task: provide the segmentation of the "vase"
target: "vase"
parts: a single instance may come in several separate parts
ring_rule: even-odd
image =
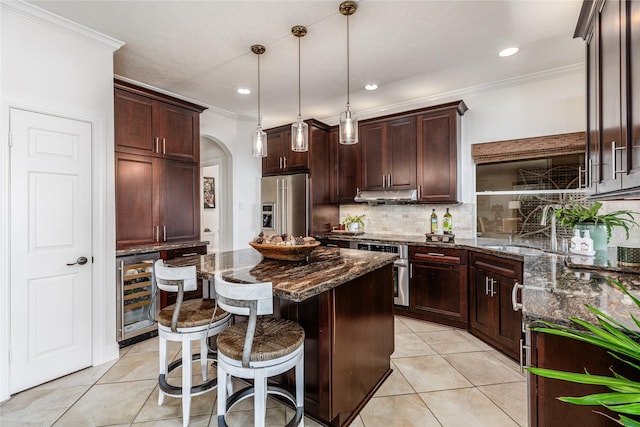
[[[594,251],[607,251],[607,242],[608,244],[607,231],[605,224],[583,223],[579,223],[574,226],[574,229],[580,230],[581,237],[583,238],[584,230],[588,230],[591,238],[594,243]]]

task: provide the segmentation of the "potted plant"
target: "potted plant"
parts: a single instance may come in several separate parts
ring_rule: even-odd
[[[639,225],[634,219],[633,214],[639,214],[628,210],[621,210],[603,214],[598,213],[602,206],[602,202],[595,202],[590,208],[573,202],[558,209],[555,213],[558,224],[564,226],[569,226],[573,229],[584,230],[589,230],[590,236],[594,241],[594,250],[606,250],[607,244],[611,238],[613,227],[620,227],[624,229],[626,234],[626,238],[629,239],[629,228],[635,225]]]
[[[359,231],[364,229],[364,223],[362,219],[366,216],[363,214],[359,215],[355,215],[347,214],[343,222],[347,230],[352,231]]]
[[[613,376],[593,375],[588,372],[582,373],[568,372],[550,369],[529,367],[525,368],[534,375],[582,384],[600,385],[609,388],[609,392],[593,394],[580,397],[557,397],[561,401],[573,404],[590,406],[597,405],[605,407],[618,414],[617,423],[628,427],[640,427],[640,382],[623,377],[610,368]],[[532,328],[533,331],[557,335],[585,342],[605,349],[609,354],[637,371],[640,377],[640,332],[628,328],[594,307],[586,306],[597,317],[597,323],[592,323],[572,317],[568,319],[577,327],[573,328],[547,322],[537,322],[540,326]],[[621,284],[613,279],[609,281],[620,289],[640,308],[640,301],[635,297]],[[631,315],[636,325],[640,328],[640,321]]]

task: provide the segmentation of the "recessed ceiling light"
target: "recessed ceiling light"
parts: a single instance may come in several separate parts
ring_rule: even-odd
[[[364,89],[368,91],[372,91],[378,89],[378,85],[374,83],[369,83],[364,86]]]
[[[519,48],[515,47],[509,47],[499,52],[499,56],[502,57],[507,57],[513,55],[519,51]]]
[[[251,93],[251,90],[247,88],[241,88],[237,89],[237,91],[239,94],[246,95]]]

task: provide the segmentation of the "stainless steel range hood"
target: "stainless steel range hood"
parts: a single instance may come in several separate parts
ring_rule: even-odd
[[[368,203],[369,205],[386,204],[402,204],[417,203],[417,189],[412,189],[410,190],[398,190],[394,191],[390,190],[386,191],[359,191],[355,196],[354,201],[360,203]]]

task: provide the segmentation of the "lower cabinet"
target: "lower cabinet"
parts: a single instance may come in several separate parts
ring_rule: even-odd
[[[601,386],[580,384],[540,377],[529,374],[529,389],[530,427],[579,426],[599,427],[619,425],[602,414],[619,418],[601,406],[579,406],[559,401],[557,397],[568,396],[582,396],[590,394],[608,392],[607,388]],[[627,378],[638,381],[638,371],[613,358],[604,350],[596,346],[564,337],[531,331],[528,340],[531,357],[530,366],[580,373],[586,371],[594,375],[612,376],[610,369]]]
[[[350,248],[350,241],[341,240],[327,239],[318,239],[321,243],[322,246],[341,248]]]
[[[198,246],[168,250],[160,251],[160,258],[164,260],[168,260],[176,258],[197,255],[202,255],[207,254],[207,245],[200,245]],[[160,309],[175,303],[177,294],[172,292],[160,291]],[[184,293],[184,300],[199,298],[202,298],[203,294],[202,287],[202,280],[198,279],[198,289],[196,290]]]
[[[513,310],[512,295],[515,285],[522,282],[522,262],[493,256],[481,253],[471,252],[470,257],[470,269],[469,291],[470,297],[469,322],[470,332],[497,348],[517,361],[520,357],[520,347],[523,337],[521,312]]]
[[[468,320],[467,251],[462,250],[432,247],[409,246],[409,262],[410,274],[409,289],[410,301],[408,311],[403,313],[409,316],[465,328]]]

